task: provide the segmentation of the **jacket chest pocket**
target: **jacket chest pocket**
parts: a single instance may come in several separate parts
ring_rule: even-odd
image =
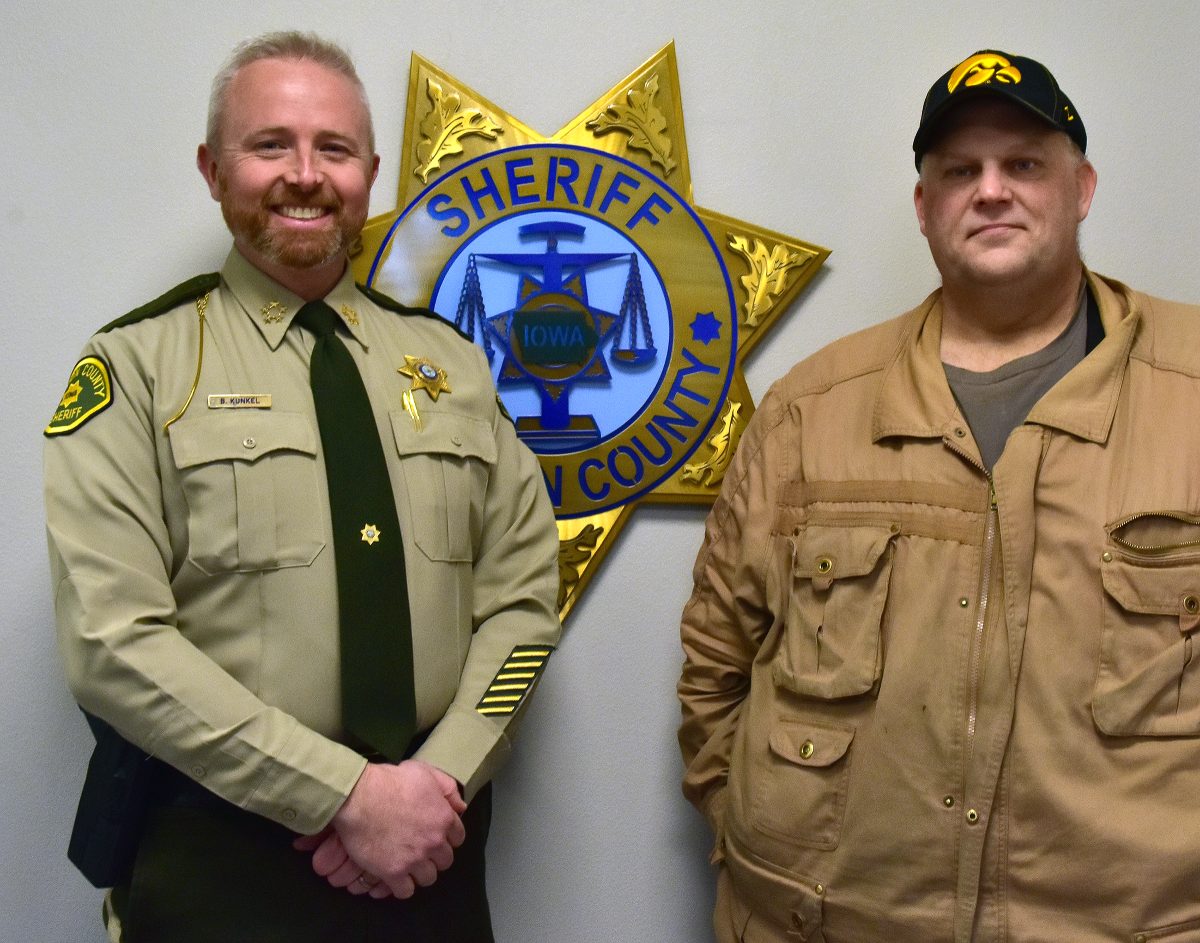
[[[801,695],[828,700],[864,695],[874,687],[882,673],[881,625],[891,573],[893,541],[900,529],[897,525],[882,524],[843,526],[810,524],[793,532],[791,578],[783,639],[772,669],[776,684]]]
[[[320,516],[309,509],[321,506],[325,499],[319,492],[316,464],[316,433],[310,421],[301,414],[240,410],[183,419],[170,429],[170,444],[188,508],[188,558],[206,574],[262,570],[309,565],[323,547]]]
[[[1097,728],[1109,735],[1200,736],[1200,552],[1192,550],[1183,555],[1170,553],[1169,545],[1161,556],[1151,547],[1140,547],[1135,551],[1108,551],[1103,556],[1100,569],[1104,591],[1100,656],[1092,708]],[[1200,524],[1196,524],[1192,535],[1200,541]]]
[[[396,410],[390,417],[396,448],[401,460],[413,531],[412,540],[430,560],[466,563],[472,561],[481,526],[482,504],[491,468],[496,462],[497,448],[490,424],[484,420],[459,414],[440,412],[428,415],[419,431],[407,413]]]

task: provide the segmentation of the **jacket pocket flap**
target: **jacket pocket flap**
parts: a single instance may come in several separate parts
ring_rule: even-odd
[[[897,525],[834,526],[810,524],[794,540],[795,551],[793,572],[795,576],[819,581],[830,581],[845,577],[863,576],[872,572],[891,541],[900,531]]]
[[[1192,561],[1188,565],[1154,566],[1136,565],[1126,560],[1115,557],[1102,564],[1101,576],[1105,591],[1127,612],[1164,615],[1177,615],[1184,619],[1196,616],[1200,610],[1200,561]]]
[[[252,462],[265,455],[283,450],[316,455],[316,428],[305,415],[295,413],[237,410],[223,411],[219,415],[185,418],[171,427],[169,433],[176,466],[182,469],[219,461],[238,460]]]
[[[400,410],[389,414],[397,450],[401,455],[424,454],[441,454],[479,459],[489,464],[494,464],[497,456],[497,448],[490,424],[482,419],[454,413],[429,411],[421,416],[421,429],[407,412]]]
[[[787,722],[774,725],[769,736],[770,747],[776,755],[796,765],[814,767],[827,767],[841,759],[847,752],[855,732],[853,727],[832,726],[813,722]]]

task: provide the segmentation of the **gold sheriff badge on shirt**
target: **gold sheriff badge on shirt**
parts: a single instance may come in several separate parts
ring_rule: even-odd
[[[544,137],[418,55],[412,57],[397,210],[368,223],[355,261],[357,278],[408,304],[427,306],[474,338],[488,356],[502,401],[522,440],[537,454],[555,510],[560,534],[560,613],[568,615],[633,509],[640,502],[711,503],[754,407],[740,365],[821,266],[829,251],[694,205],[673,43],[551,135]]]

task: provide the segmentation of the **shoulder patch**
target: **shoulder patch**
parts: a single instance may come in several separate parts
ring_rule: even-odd
[[[183,304],[201,297],[216,288],[220,281],[220,273],[206,273],[192,278],[176,286],[157,298],[131,311],[100,329],[99,333],[105,333],[114,329],[130,325],[166,312]]]
[[[425,317],[438,321],[467,341],[474,344],[474,339],[453,324],[427,308],[419,308],[407,306],[385,294],[375,289],[356,282],[356,288],[368,298],[381,307],[399,314]]]
[[[113,391],[110,368],[103,359],[93,356],[82,358],[73,368],[64,393],[49,424],[44,431],[45,436],[50,437],[73,432],[94,416],[106,409],[113,402]]]

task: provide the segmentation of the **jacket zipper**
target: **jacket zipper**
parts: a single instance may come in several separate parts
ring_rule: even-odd
[[[984,635],[986,626],[995,539],[998,521],[997,503],[993,480],[989,472],[987,476],[989,492],[989,507],[984,539],[979,591],[977,601],[975,626],[972,641],[969,666],[970,698],[967,722],[965,759],[968,766],[972,756],[974,739],[977,722],[980,676],[982,668]]]

